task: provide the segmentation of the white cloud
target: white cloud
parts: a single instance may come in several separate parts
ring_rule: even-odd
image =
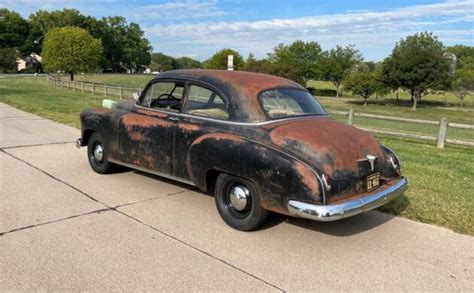
[[[200,0],[188,0],[186,1],[181,1],[169,2],[161,4],[141,6],[133,10],[132,14],[134,18],[145,18],[146,20],[165,19],[186,19],[221,16],[227,13],[217,7],[217,0],[208,0],[204,1]]]
[[[451,41],[459,40],[472,42],[472,29],[446,29],[442,24],[470,23],[472,27],[474,1],[449,1],[441,3],[426,5],[417,5],[380,12],[372,11],[355,11],[343,13],[286,19],[275,19],[255,21],[231,21],[188,23],[166,25],[160,24],[145,27],[148,36],[156,37],[160,40],[158,48],[170,41],[183,44],[199,44],[210,47],[230,47],[242,50],[244,52],[253,52],[260,56],[271,50],[277,43],[283,42],[288,43],[297,39],[310,40],[315,40],[327,47],[337,44],[355,44],[361,48],[392,44],[408,34],[424,30],[432,30],[438,35],[447,37]]]

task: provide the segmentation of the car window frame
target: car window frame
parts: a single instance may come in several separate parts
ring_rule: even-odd
[[[187,94],[187,82],[186,80],[178,79],[170,79],[166,78],[168,79],[156,79],[149,82],[146,86],[141,93],[139,98],[135,104],[139,108],[158,111],[162,111],[168,113],[172,113],[177,114],[181,113],[181,110],[184,104],[184,99]],[[141,104],[142,102],[145,98],[148,91],[154,84],[159,83],[182,83],[183,85],[183,93],[181,97],[181,106],[179,112],[178,110],[163,108],[153,108],[145,106]]]
[[[291,87],[279,86],[281,87],[273,87],[265,89],[261,91],[257,94],[257,99],[262,111],[267,118],[268,120],[266,121],[275,121],[283,119],[291,118],[306,117],[328,117],[329,115],[326,109],[325,108],[316,97],[311,92],[306,89],[301,88]],[[262,93],[269,91],[273,91],[271,90],[297,90],[309,93],[316,101],[321,107],[322,109],[325,113],[323,114],[313,114],[293,115],[289,115],[287,116],[274,118],[270,117],[264,107],[263,102],[261,98]]]
[[[227,121],[231,122],[232,120],[232,114],[230,110],[230,105],[229,101],[225,95],[220,90],[213,86],[204,82],[194,81],[189,79],[186,83],[185,97],[180,110],[180,113],[184,115],[206,119],[210,119],[220,121]],[[218,118],[212,117],[203,116],[184,112],[184,110],[189,99],[190,89],[192,85],[198,86],[213,92],[219,96],[224,103],[229,118],[226,120]]]

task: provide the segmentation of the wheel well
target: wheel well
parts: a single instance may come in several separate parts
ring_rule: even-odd
[[[89,139],[95,131],[90,129],[86,129],[84,132],[82,140],[83,140],[83,145],[87,145],[89,140]]]
[[[223,173],[220,171],[212,169],[211,169],[206,172],[206,191],[213,194],[214,192],[215,184],[220,173]]]

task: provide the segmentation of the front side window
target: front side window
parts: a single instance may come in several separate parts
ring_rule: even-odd
[[[287,117],[315,115],[319,116],[327,114],[323,108],[315,98],[307,91],[295,89],[273,89],[262,92],[259,96],[259,99],[262,107],[269,119],[275,119]]]
[[[157,82],[149,86],[145,94],[144,98],[140,101],[140,105],[144,107],[155,108],[159,108],[175,110],[180,110],[184,89],[184,83],[168,82]]]
[[[190,85],[188,97],[183,112],[189,114],[200,116],[207,117],[224,120],[227,120],[229,117],[226,103],[218,94],[206,88],[200,86],[194,85]]]

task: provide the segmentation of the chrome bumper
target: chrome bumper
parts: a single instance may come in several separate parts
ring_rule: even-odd
[[[289,200],[288,205],[289,214],[296,217],[306,218],[308,219],[320,221],[333,221],[353,216],[357,214],[377,208],[400,196],[407,189],[408,185],[406,178],[402,177],[400,181],[386,189],[376,193],[366,196],[365,197],[331,205],[316,205],[293,200]]]

